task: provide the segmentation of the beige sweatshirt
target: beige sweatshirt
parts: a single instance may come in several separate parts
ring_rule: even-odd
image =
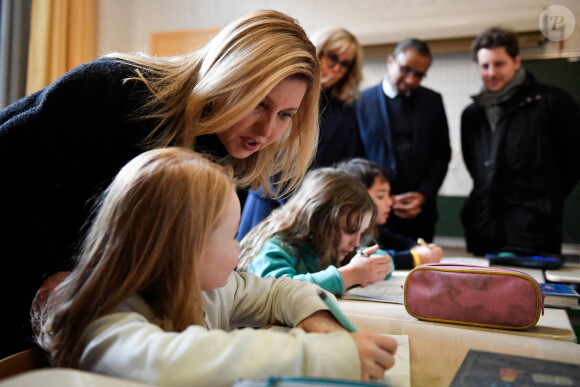
[[[131,297],[110,314],[95,320],[86,330],[83,337],[86,345],[80,360],[80,369],[151,384],[175,386],[228,386],[242,378],[263,378],[269,376],[313,376],[354,379],[359,380],[361,376],[360,362],[357,349],[349,333],[341,331],[328,334],[306,333],[298,328],[285,332],[248,328],[274,324],[280,324],[292,327],[316,311],[327,309],[316,293],[321,289],[316,285],[287,278],[260,278],[252,274],[233,272],[224,287],[203,293],[205,320],[208,327],[192,326],[180,333],[163,331],[157,324],[158,320],[150,307],[137,295]]]

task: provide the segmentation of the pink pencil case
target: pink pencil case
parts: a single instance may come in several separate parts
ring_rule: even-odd
[[[537,281],[526,273],[517,270],[473,265],[435,263],[421,265],[412,270],[407,276],[404,286],[404,304],[408,313],[421,320],[505,329],[521,330],[534,326],[544,311],[544,296]]]

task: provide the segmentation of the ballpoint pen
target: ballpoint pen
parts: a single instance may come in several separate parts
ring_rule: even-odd
[[[339,308],[328,296],[325,292],[321,290],[318,294],[328,308],[330,312],[333,316],[344,328],[350,332],[356,332],[358,331],[354,325],[348,319]]]
[[[417,244],[420,246],[424,246],[428,248],[429,248],[429,246],[426,241],[422,238],[418,238],[417,240]]]

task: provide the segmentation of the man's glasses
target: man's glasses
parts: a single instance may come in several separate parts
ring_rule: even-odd
[[[336,66],[338,64],[340,67],[342,71],[348,71],[351,65],[351,62],[344,60],[346,61],[340,61],[337,55],[324,51],[323,54],[329,61],[332,67]]]
[[[404,66],[395,61],[395,62],[406,77],[407,76],[411,75],[413,76],[419,80],[421,80],[426,77],[426,73],[419,72],[415,71],[409,67],[408,66]]]

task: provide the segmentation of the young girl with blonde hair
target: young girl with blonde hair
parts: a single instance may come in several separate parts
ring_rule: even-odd
[[[307,174],[301,186],[286,204],[275,210],[242,239],[238,270],[251,272],[261,276],[290,277],[318,284],[324,289],[335,294],[340,294],[353,285],[366,285],[385,279],[390,273],[393,267],[389,255],[368,257],[377,251],[378,246],[370,247],[362,253],[356,253],[348,263],[346,259],[359,247],[361,235],[370,227],[374,227],[376,212],[374,203],[361,183],[348,173],[332,168],[320,168],[311,171]]]
[[[0,353],[7,354],[29,347],[28,307],[45,274],[66,269],[79,237],[79,231],[88,218],[89,203],[112,179],[122,166],[134,157],[149,149],[170,146],[183,146],[211,156],[220,164],[232,166],[238,187],[268,188],[268,178],[277,173],[282,187],[273,186],[273,195],[290,191],[299,184],[313,157],[318,139],[318,100],[320,93],[320,68],[315,48],[297,22],[287,15],[274,11],[259,11],[234,21],[223,29],[202,49],[183,56],[163,58],[134,54],[112,54],[75,68],[47,87],[7,107],[0,112],[0,178],[3,182],[0,199],[0,254],[3,258],[0,270],[11,274],[0,284],[2,293],[14,295],[0,300],[0,309],[11,317],[0,338],[5,344]]]
[[[87,235],[76,268],[55,290],[44,310],[45,316],[38,342],[51,356],[53,365],[81,369],[158,385],[231,385],[239,378],[306,375],[370,380],[382,378],[385,370],[393,365],[396,342],[385,336],[366,333],[348,333],[332,318],[318,294],[318,286],[289,279],[260,278],[248,273],[233,272],[238,261],[239,245],[235,238],[240,215],[240,205],[232,183],[232,172],[187,149],[167,148],[142,153],[123,168],[103,195],[94,221]],[[279,323],[300,328],[285,332],[250,329],[230,329]]]

